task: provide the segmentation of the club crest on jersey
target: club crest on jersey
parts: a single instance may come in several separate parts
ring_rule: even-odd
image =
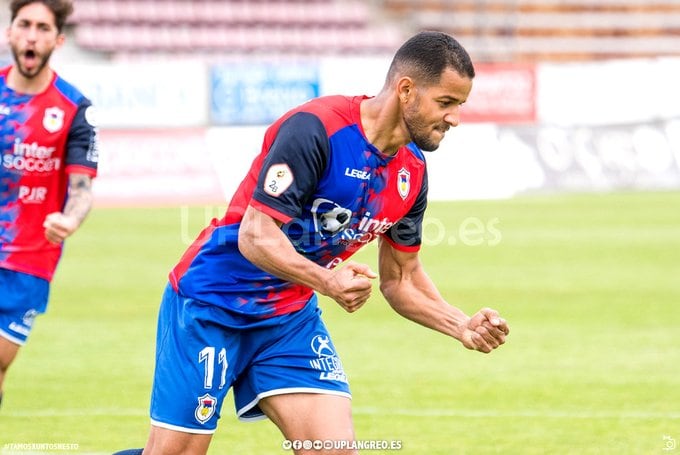
[[[202,424],[209,420],[215,413],[216,409],[216,398],[206,393],[206,394],[198,398],[198,405],[195,411],[195,418]]]
[[[43,125],[46,130],[51,133],[57,132],[63,127],[64,121],[64,111],[56,107],[46,108],[45,111],[43,121]]]
[[[268,194],[272,196],[277,197],[287,189],[290,187],[294,180],[293,174],[287,164],[273,164],[267,171],[264,182],[263,190]]]
[[[398,173],[397,178],[397,187],[400,197],[404,200],[406,199],[410,191],[410,172],[404,168],[401,168]]]

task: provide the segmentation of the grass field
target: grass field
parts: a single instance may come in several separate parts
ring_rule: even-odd
[[[506,345],[490,355],[467,351],[459,343],[399,318],[377,294],[362,310],[349,316],[327,300],[322,301],[326,320],[352,384],[355,425],[360,440],[401,440],[403,454],[670,454],[671,438],[680,441],[680,193],[624,193],[620,194],[524,197],[506,201],[431,203],[422,260],[447,299],[470,313],[484,306],[496,307],[508,320],[512,331]],[[150,209],[96,209],[78,235],[69,241],[54,283],[48,315],[38,319],[34,333],[8,375],[0,423],[0,453],[12,453],[7,443],[78,443],[77,453],[105,453],[143,445],[148,432],[147,412],[153,364],[155,321],[158,303],[168,272],[193,237],[218,207]],[[271,422],[241,423],[234,418],[233,403],[228,401],[211,449],[212,454],[280,454],[282,438]],[[357,257],[375,267],[375,246],[370,246]]]

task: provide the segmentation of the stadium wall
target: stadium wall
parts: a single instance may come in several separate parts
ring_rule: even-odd
[[[569,64],[479,64],[473,92],[463,110],[462,125],[450,132],[438,151],[428,154],[432,200],[504,198],[528,192],[603,191],[626,189],[680,189],[680,93],[675,86],[680,78],[680,59],[668,58]],[[81,88],[97,105],[101,139],[101,169],[95,189],[100,204],[187,204],[201,202],[223,203],[230,197],[260,147],[265,126],[287,110],[312,97],[329,94],[375,94],[383,85],[389,58],[332,58],[286,64],[248,63],[209,65],[199,61],[124,63],[93,63],[85,65],[63,65],[58,72]]]

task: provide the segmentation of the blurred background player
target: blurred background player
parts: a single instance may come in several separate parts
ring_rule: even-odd
[[[423,151],[436,151],[447,130],[459,124],[459,110],[471,91],[474,69],[467,53],[457,41],[442,32],[421,32],[407,41],[395,55],[382,90],[376,97],[331,96],[315,99],[287,113],[266,131],[262,150],[234,196],[224,218],[214,221],[202,232],[171,273],[159,314],[154,383],[151,400],[151,431],[145,454],[206,454],[227,391],[233,386],[237,414],[242,421],[269,417],[289,440],[353,441],[354,437],[348,381],[318,308],[315,291],[334,299],[346,312],[355,312],[369,299],[375,274],[367,265],[346,260],[368,242],[379,238],[380,290],[396,312],[409,319],[460,341],[465,347],[487,353],[503,344],[510,329],[496,311],[484,308],[471,317],[444,301],[419,261],[423,217],[427,203],[427,175]],[[323,453],[357,453],[354,449],[338,448]],[[140,448],[119,454],[142,453]]]
[[[96,131],[91,123],[90,102],[74,87],[59,77],[49,66],[50,55],[65,42],[62,27],[74,8],[70,0],[15,0],[10,3],[11,23],[6,32],[15,63],[0,71],[0,117],[2,161],[0,165],[0,401],[6,372],[30,333],[35,316],[46,311],[49,286],[61,254],[63,241],[78,229],[92,205],[91,180],[96,175],[97,163]]]

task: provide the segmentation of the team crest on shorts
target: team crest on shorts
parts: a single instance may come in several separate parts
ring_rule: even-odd
[[[408,195],[410,191],[410,172],[404,168],[401,168],[398,173],[397,178],[397,183],[398,193],[404,201]]]
[[[202,424],[209,420],[215,413],[216,409],[216,398],[206,393],[206,394],[198,398],[198,405],[195,411],[195,418]]]
[[[46,108],[45,111],[43,121],[43,125],[46,130],[51,133],[57,132],[63,127],[64,119],[64,111],[56,107]]]

